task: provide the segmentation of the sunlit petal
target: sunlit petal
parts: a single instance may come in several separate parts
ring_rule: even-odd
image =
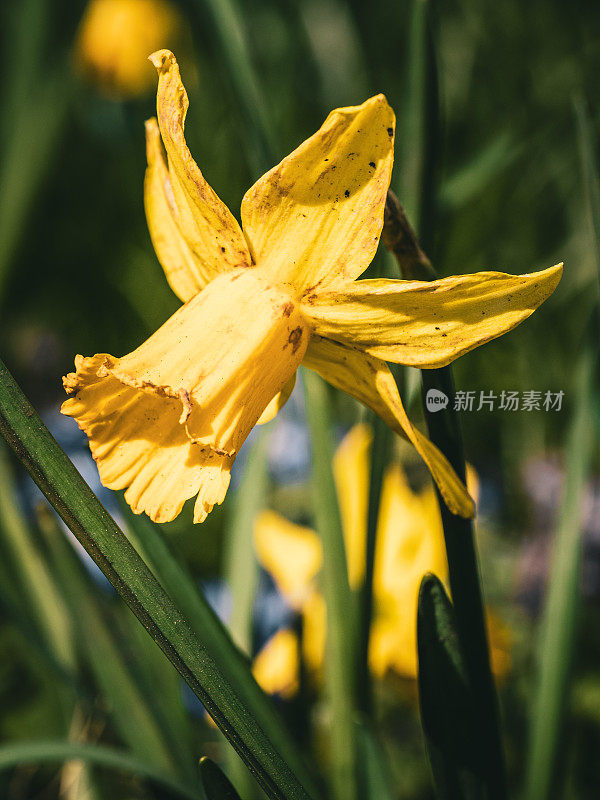
[[[178,221],[179,214],[175,201],[167,166],[164,159],[159,129],[155,119],[151,119],[146,122],[146,144],[148,165],[144,183],[144,203],[149,231],[155,251],[171,288],[180,299],[185,302],[199,292],[212,276],[204,271],[204,262],[196,256],[187,243],[179,228]]]
[[[106,355],[76,361],[77,372],[66,377],[65,387],[74,397],[63,405],[63,413],[74,416],[87,434],[103,480],[114,488],[129,487],[126,497],[136,511],[146,511],[152,518],[167,521],[178,514],[184,501],[198,492],[195,521],[202,521],[214,504],[223,501],[229,479],[229,470],[239,449],[272,397],[283,388],[298,367],[307,345],[308,331],[299,310],[289,298],[250,271],[239,270],[212,281],[207,288],[179,309],[153,336],[132,353],[119,359]]]
[[[208,279],[233,268],[251,266],[251,259],[245,239],[235,218],[206,181],[191,154],[184,138],[184,124],[188,106],[188,98],[180,76],[178,64],[170,51],[160,50],[150,57],[158,71],[157,114],[162,139],[166,150],[172,190],[177,207],[179,228],[188,245],[202,263],[202,274]]]
[[[421,367],[441,367],[474,348],[511,330],[533,313],[555,289],[561,277],[562,264],[528,275],[514,275],[492,272],[455,276],[430,282],[377,279],[351,283],[341,289],[308,297],[303,305],[304,311],[313,320],[317,334],[358,347],[384,360]]]
[[[305,365],[313,369],[334,386],[350,394],[377,413],[391,428],[409,440],[425,461],[448,507],[453,513],[468,517],[474,515],[474,504],[465,487],[443,454],[422,434],[411,424],[403,407],[395,381],[386,363],[355,348],[313,335],[304,360]]]
[[[359,106],[338,109],[331,112],[322,127],[277,166],[267,173],[246,193],[242,205],[242,223],[252,246],[256,263],[273,278],[288,284],[299,294],[352,279],[360,275],[370,263],[376,251],[382,227],[386,194],[390,181],[393,158],[394,115],[383,95],[377,95]]]

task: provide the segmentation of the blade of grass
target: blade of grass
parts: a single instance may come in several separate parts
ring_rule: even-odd
[[[238,687],[247,709],[267,733],[272,741],[277,742],[279,751],[301,781],[310,787],[310,778],[295,745],[274,708],[272,702],[258,685],[251,673],[249,659],[233,642],[225,627],[208,603],[185,568],[177,561],[157,527],[145,517],[133,515],[129,507],[123,504],[130,534],[136,548],[183,614],[196,636],[211,642],[211,647],[220,667],[232,685]]]
[[[52,763],[79,760],[109,769],[126,772],[140,777],[152,783],[182,800],[204,800],[202,791],[174,778],[151,765],[127,753],[103,745],[74,743],[66,741],[44,740],[31,740],[25,743],[14,743],[0,746],[0,770],[6,770],[30,764]]]
[[[211,640],[206,635],[201,639],[195,635],[188,623],[60,448],[25,397],[4,365],[0,361],[0,431],[56,510],[203,703],[217,724],[239,753],[269,797],[279,800],[307,800],[309,793],[282,756],[276,743],[249,712],[237,686],[232,685],[220,665]]]
[[[564,763],[561,752],[564,736],[579,615],[582,546],[581,523],[583,495],[597,441],[592,432],[596,425],[598,402],[595,384],[598,362],[598,338],[600,315],[600,284],[596,283],[597,303],[577,365],[575,391],[575,405],[567,440],[565,481],[548,582],[548,589],[538,649],[538,674],[531,721],[526,781],[527,800],[546,800],[554,796]],[[600,278],[600,178],[596,161],[590,120],[583,100],[579,99],[575,104],[578,138],[585,198],[588,206],[591,241]]]
[[[226,524],[226,545],[224,574],[231,591],[232,606],[231,617],[228,626],[234,641],[246,654],[252,656],[252,613],[258,580],[259,571],[253,543],[253,533],[255,516],[265,507],[268,482],[267,460],[268,456],[268,434],[263,430],[259,430],[258,437],[252,446],[245,466],[243,479],[230,506],[230,516]]]
[[[308,370],[303,370],[303,382],[308,424],[311,436],[313,500],[316,525],[326,556],[323,561],[323,590],[327,611],[327,637],[326,684],[331,713],[332,791],[335,798],[347,800],[357,797],[357,748],[355,736],[354,700],[355,696],[354,673],[352,663],[354,628],[353,600],[349,584],[345,547],[335,484],[332,471],[334,444],[331,430],[331,411],[327,387],[319,376]]]

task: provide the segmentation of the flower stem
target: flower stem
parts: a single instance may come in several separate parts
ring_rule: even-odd
[[[450,513],[438,492],[449,568],[449,579],[458,635],[477,718],[484,768],[483,772],[490,800],[501,800],[506,797],[506,779],[500,729],[498,703],[491,670],[479,569],[472,522]],[[454,407],[454,383],[451,367],[421,370],[424,397],[431,388],[442,392],[450,399],[445,409],[431,413],[424,402],[426,421],[431,441],[444,453],[460,478],[465,481],[465,461],[459,419]],[[401,270],[404,275],[404,263],[410,264],[411,277],[429,281],[435,273],[429,260],[419,246],[416,238],[396,198],[390,193],[386,207],[386,231],[396,230],[396,237],[388,236],[386,244],[396,256]],[[402,212],[393,219],[394,208]]]
[[[323,588],[327,610],[327,635],[326,684],[332,713],[331,744],[333,767],[333,796],[338,800],[352,800],[357,797],[357,758],[354,710],[355,687],[352,660],[354,633],[353,599],[349,585],[346,554],[336,489],[331,466],[334,452],[334,444],[331,430],[331,412],[327,387],[319,376],[308,370],[303,370],[303,379],[308,423],[311,435],[313,463],[313,492],[316,527],[323,543]]]

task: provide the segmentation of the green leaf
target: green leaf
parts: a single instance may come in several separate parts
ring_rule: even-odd
[[[308,800],[310,788],[307,780],[302,781],[282,755],[277,741],[273,741],[261,723],[249,712],[245,698],[245,689],[251,680],[250,674],[234,685],[220,662],[218,649],[207,631],[199,637],[90,489],[51,435],[4,366],[0,361],[0,431],[62,518],[193,690],[253,773],[269,797],[278,800]]]
[[[169,792],[173,798],[182,798],[182,800],[203,800],[202,794],[198,789],[172,777],[153,766],[125,752],[101,745],[76,743],[58,740],[34,740],[23,743],[16,743],[0,746],[0,771],[32,764],[51,763],[82,760],[87,763],[133,774],[142,778]]]
[[[231,783],[220,769],[211,759],[205,757],[200,760],[200,774],[202,786],[206,795],[206,800],[241,800]]]
[[[296,746],[275,710],[271,700],[257,684],[252,674],[249,659],[233,642],[225,627],[208,603],[188,572],[173,555],[158,527],[145,517],[136,515],[123,502],[123,507],[135,546],[167,592],[181,611],[196,636],[211,642],[211,650],[221,669],[231,683],[236,686],[248,711],[258,722],[273,742],[277,742],[279,751],[301,781],[308,785],[310,780]]]
[[[422,580],[419,593],[417,623],[419,670],[418,679],[422,725],[438,798],[444,800],[486,798],[481,778],[483,762],[478,726],[459,643],[452,605],[440,580],[434,574],[427,574]]]

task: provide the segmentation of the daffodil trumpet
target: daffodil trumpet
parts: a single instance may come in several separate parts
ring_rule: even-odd
[[[63,380],[70,397],[62,406],[63,413],[74,417],[87,435],[104,485],[126,490],[125,497],[135,513],[144,512],[159,523],[175,519],[187,499],[195,497],[194,522],[201,522],[226,495],[232,463],[254,425],[271,420],[288,398],[301,363],[375,411],[394,430],[409,440],[424,459],[450,511],[467,517],[474,515],[473,501],[445,457],[408,419],[387,362],[436,368],[519,325],[552,293],[560,278],[562,265],[524,276],[485,272],[428,282],[379,279],[357,280],[373,259],[381,235],[386,197],[392,171],[395,117],[381,93],[360,105],[332,110],[320,129],[250,188],[241,202],[242,228],[203,177],[186,144],[183,132],[188,100],[174,55],[163,49],[150,57],[158,72],[157,117],[146,122],[147,166],[144,192],[146,213],[152,242],[170,285],[184,305],[137,350],[119,359],[107,354],[76,358],[76,370]]]

